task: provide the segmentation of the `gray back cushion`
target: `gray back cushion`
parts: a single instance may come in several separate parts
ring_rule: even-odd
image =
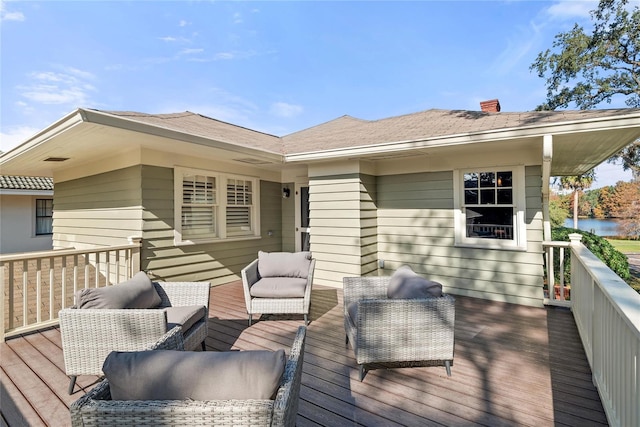
[[[431,281],[422,277],[416,273],[407,265],[403,265],[396,270],[390,278],[387,288],[387,297],[391,299],[417,299],[438,297],[442,297],[442,285],[437,282]]]
[[[91,308],[96,309],[131,309],[135,308],[144,309],[157,307],[160,303],[161,299],[156,290],[153,284],[145,272],[141,271],[134,275],[131,279],[116,285],[99,288],[92,288],[80,290],[76,294],[76,307],[83,309],[87,309]]]
[[[259,350],[254,351],[204,352],[189,352],[165,350],[130,352],[110,352],[103,365],[103,371],[110,384],[111,396],[113,400],[184,400],[188,399],[200,401],[212,400],[253,399],[274,399],[279,386],[285,365],[285,352],[281,349],[276,351]]]
[[[302,278],[307,279],[311,263],[311,252],[296,252],[292,253],[288,252],[269,252],[258,251],[258,272],[261,277],[289,277]]]

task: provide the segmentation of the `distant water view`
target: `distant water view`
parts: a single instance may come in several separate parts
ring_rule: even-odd
[[[619,235],[617,228],[619,223],[615,220],[605,219],[596,219],[587,218],[583,219],[578,219],[578,229],[592,233],[603,237]],[[566,227],[573,228],[573,219],[571,218],[565,220],[564,225]]]

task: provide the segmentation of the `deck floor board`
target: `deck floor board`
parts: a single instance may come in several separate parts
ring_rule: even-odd
[[[567,309],[527,307],[464,297],[456,297],[456,343],[452,377],[447,377],[444,367],[389,369],[370,370],[361,383],[351,348],[345,345],[341,290],[316,285],[313,292],[298,415],[298,426],[459,426],[501,426],[608,425],[597,391],[591,381],[591,373],[571,314]],[[97,377],[79,377],[75,393],[71,397],[67,393],[69,378],[65,375],[59,328],[52,328],[0,343],[1,423],[11,426],[70,426],[68,406],[96,384]],[[301,315],[264,315],[249,327],[240,281],[211,288],[209,332],[206,344],[208,351],[216,351],[289,348],[298,327],[303,324]]]

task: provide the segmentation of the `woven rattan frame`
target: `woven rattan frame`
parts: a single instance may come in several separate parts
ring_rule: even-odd
[[[388,277],[344,277],[343,281],[344,297],[344,325],[348,342],[352,345],[362,380],[367,369],[372,369],[376,367],[425,366],[444,364],[450,375],[450,367],[453,362],[454,348],[455,298],[446,294],[439,298],[417,299],[387,299]],[[358,304],[357,319],[351,319],[347,310],[352,303]]]
[[[172,306],[190,306],[200,305],[205,306],[208,315],[210,283],[206,282],[155,282],[154,285],[161,298],[160,306],[155,309],[85,309],[67,308],[59,312],[61,335],[66,374],[71,376],[84,375],[102,375],[102,364],[110,351],[134,351],[146,348],[155,342],[167,332],[166,314],[161,308]],[[203,343],[207,335],[207,320],[206,315],[185,333],[184,345],[187,350],[193,350]]]
[[[305,324],[308,324],[308,316],[310,307],[313,278],[316,259],[311,260],[304,297],[302,298],[259,298],[250,296],[250,289],[260,278],[258,270],[258,258],[241,271],[246,307],[249,318],[249,326],[251,323],[253,314],[303,314],[305,319]]]
[[[121,426],[125,425],[146,426],[255,426],[294,427],[296,422],[302,370],[306,331],[306,327],[300,326],[298,330],[288,357],[281,383],[274,400],[175,401],[111,401],[108,381],[104,380],[94,389],[70,406],[72,426]]]

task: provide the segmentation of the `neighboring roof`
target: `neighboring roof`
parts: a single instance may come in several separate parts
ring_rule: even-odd
[[[497,130],[533,127],[585,120],[606,118],[640,112],[640,109],[624,109],[560,111],[508,112],[490,113],[477,111],[431,109],[426,111],[370,121],[345,116],[283,137],[284,151],[288,154],[337,149],[404,141],[414,141],[447,136],[470,134]]]
[[[158,114],[149,114],[137,112],[93,110],[138,122],[176,131],[187,133],[231,144],[260,149],[276,153],[283,154],[281,141],[279,137],[228,123],[188,111],[180,113]]]
[[[54,188],[53,179],[48,177],[36,177],[22,176],[0,175],[0,189],[23,190],[35,190],[52,191]]]

